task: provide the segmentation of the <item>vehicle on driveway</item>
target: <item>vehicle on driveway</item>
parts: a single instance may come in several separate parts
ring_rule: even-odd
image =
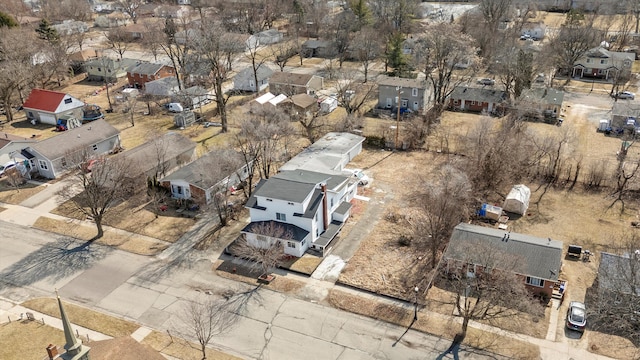
[[[11,161],[4,164],[5,165],[0,165],[0,177],[4,176],[6,172],[13,168],[17,167],[17,163],[13,161]]]
[[[586,325],[586,308],[584,303],[573,301],[569,305],[568,312],[567,310],[566,326],[568,329],[575,330],[580,332],[584,332]]]
[[[613,97],[619,99],[627,99],[634,100],[635,98],[635,94],[629,91],[624,91],[613,94]]]
[[[484,85],[488,85],[490,86],[495,85],[495,80],[488,78],[483,78],[478,80],[478,83]]]
[[[344,169],[347,171],[352,173],[352,176],[358,180],[358,185],[363,186],[367,185],[369,182],[369,177],[365,174],[364,173],[362,169]]]

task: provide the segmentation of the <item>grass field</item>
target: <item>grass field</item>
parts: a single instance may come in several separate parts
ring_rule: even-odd
[[[57,329],[41,323],[37,321],[14,321],[10,323],[5,323],[0,325],[0,336],[3,346],[0,346],[0,359],[7,360],[32,359],[44,359],[47,355],[46,347],[50,344],[56,344],[60,347],[65,344],[65,339],[63,331]]]

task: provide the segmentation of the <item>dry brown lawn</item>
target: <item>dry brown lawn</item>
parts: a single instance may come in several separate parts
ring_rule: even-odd
[[[129,336],[140,326],[131,322],[116,318],[83,307],[68,303],[63,301],[64,308],[70,321],[74,324],[114,337]],[[59,307],[56,299],[48,298],[36,298],[25,302],[20,305],[48,315],[53,317],[60,318]]]
[[[0,202],[2,202],[16,205],[19,204],[30,197],[42,191],[46,187],[36,185],[31,183],[27,183],[20,185],[17,189],[9,184],[7,180],[3,179],[0,183]]]
[[[407,326],[411,321],[413,314],[412,309],[404,309],[394,305],[382,303],[334,289],[329,292],[328,302],[333,306],[340,309],[403,326]],[[512,359],[539,359],[539,350],[537,346],[508,337],[486,332],[473,328],[469,328],[464,344],[481,349],[497,353]],[[440,337],[452,339],[460,327],[459,323],[455,322],[450,318],[419,312],[418,319],[413,326],[414,329]]]
[[[611,357],[618,359],[638,359],[640,356],[640,349],[634,345],[627,339],[617,336],[610,335],[594,332],[587,332],[586,335],[588,338],[588,350],[594,353]]]
[[[258,277],[261,273],[261,269],[251,269],[241,265],[231,263],[230,261],[217,260],[213,265],[212,269],[216,271],[216,275],[226,278],[247,283],[251,285],[258,285]],[[304,282],[283,276],[276,275],[275,279],[265,286],[272,290],[290,294],[294,294],[306,286]]]
[[[117,248],[121,250],[141,255],[155,255],[168,247],[169,243],[158,241],[151,241],[134,236],[114,232],[106,228],[103,238],[96,240],[96,243]],[[96,235],[96,230],[94,226],[82,225],[75,221],[71,220],[66,221],[44,217],[39,217],[32,227],[42,230],[72,237],[78,239],[87,241],[91,239]]]
[[[141,194],[128,199],[109,210],[103,220],[103,224],[126,231],[151,237],[166,242],[176,242],[195,222],[193,218],[183,217],[172,208],[164,212],[160,212],[156,218],[156,209],[152,209],[152,204],[146,202],[145,195]],[[79,212],[74,204],[70,200],[59,205],[52,213],[79,220],[85,220],[85,215]]]
[[[198,360],[202,359],[202,354],[199,349],[199,345],[194,343],[188,342],[182,339],[175,337],[172,338],[167,334],[156,331],[153,331],[143,339],[142,344],[148,345],[157,351],[170,356],[173,358],[185,360]],[[208,359],[223,360],[239,360],[240,358],[209,348],[206,351]]]
[[[37,321],[15,321],[0,325],[0,337],[4,346],[0,346],[0,359],[8,360],[29,359],[44,359],[47,355],[46,349],[49,344],[58,344],[59,347],[64,344],[65,340],[63,331],[41,323]]]

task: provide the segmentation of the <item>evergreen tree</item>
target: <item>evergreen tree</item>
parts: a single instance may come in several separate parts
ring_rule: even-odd
[[[358,28],[362,28],[362,27],[371,24],[371,12],[365,0],[350,0],[349,5],[351,10],[356,17],[358,21]]]
[[[18,24],[15,19],[11,16],[1,11],[0,12],[0,28],[5,27],[11,28],[12,27],[16,27],[19,25]]]
[[[399,32],[395,32],[388,40],[386,56],[388,65],[394,69],[392,75],[402,77],[406,76],[409,70],[408,62],[402,51],[404,40],[404,36]]]
[[[39,38],[40,38],[49,42],[54,43],[58,41],[60,37],[56,30],[52,28],[48,20],[42,19],[37,29],[35,30],[38,34]]]

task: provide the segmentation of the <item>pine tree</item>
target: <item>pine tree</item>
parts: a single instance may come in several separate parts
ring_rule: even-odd
[[[15,19],[11,16],[1,11],[0,12],[0,28],[5,27],[11,28],[12,27],[16,27],[19,25],[18,24]]]
[[[37,29],[35,30],[38,34],[39,38],[40,38],[49,42],[54,43],[58,41],[60,37],[56,30],[52,28],[48,20],[42,19]]]

